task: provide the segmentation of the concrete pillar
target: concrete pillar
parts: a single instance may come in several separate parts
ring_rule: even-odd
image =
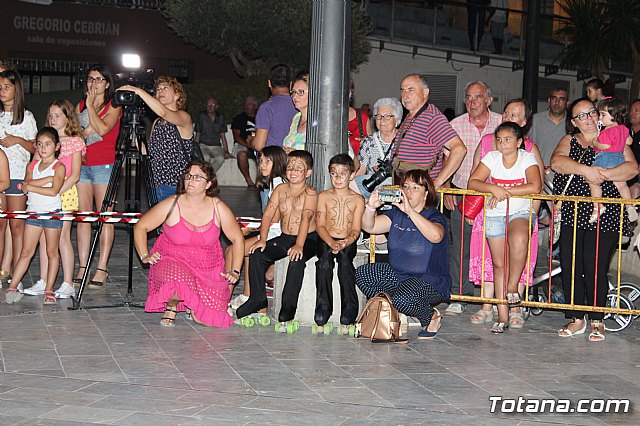
[[[306,148],[314,157],[314,171],[310,183],[320,191],[329,187],[330,183],[327,170],[329,159],[338,153],[347,152],[348,148],[347,124],[348,120],[348,96],[351,30],[351,2],[344,0],[313,0],[310,72],[310,88]]]

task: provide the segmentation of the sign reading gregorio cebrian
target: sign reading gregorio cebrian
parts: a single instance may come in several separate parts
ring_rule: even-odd
[[[86,20],[77,19],[73,20],[64,18],[17,15],[13,17],[13,29],[20,31],[39,31],[56,32],[69,34],[88,35],[111,36],[119,36],[120,32],[120,23],[109,20],[102,21]]]

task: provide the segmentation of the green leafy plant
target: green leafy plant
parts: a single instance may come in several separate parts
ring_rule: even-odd
[[[283,0],[168,0],[163,11],[169,26],[181,37],[198,48],[221,57],[229,57],[238,75],[243,77],[265,73],[273,63],[283,62],[297,68],[308,67],[310,56],[310,41],[312,0],[297,1]],[[361,2],[352,2],[352,45],[351,68],[355,70],[357,66],[366,61],[370,50],[369,42],[365,39],[371,28]]]

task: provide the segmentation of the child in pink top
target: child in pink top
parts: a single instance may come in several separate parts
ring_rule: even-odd
[[[57,160],[64,165],[66,170],[64,182],[59,192],[63,211],[77,211],[79,202],[76,184],[79,179],[83,158],[86,153],[86,147],[84,139],[81,135],[81,131],[77,115],[72,104],[66,100],[56,100],[49,105],[46,125],[54,128],[58,133],[60,144],[60,152]],[[71,240],[71,230],[72,222],[64,221],[59,243],[61,261],[63,272],[63,282],[55,293],[56,298],[68,298],[75,294],[73,283],[74,264],[75,258],[74,250]],[[40,276],[46,277],[48,265],[48,259],[46,253],[46,242],[43,236],[40,240]],[[46,284],[45,280],[41,278],[31,288],[25,289],[25,294],[32,295],[39,295],[43,293]]]
[[[608,97],[598,102],[597,107],[600,118],[600,123],[603,127],[597,139],[593,139],[593,146],[596,153],[595,159],[592,165],[608,169],[616,167],[624,162],[624,150],[626,145],[631,145],[633,141],[625,124],[627,106],[619,99]],[[631,199],[630,189],[625,181],[614,182],[622,198]],[[590,223],[594,223],[605,210],[603,205],[594,202],[592,214],[590,218]],[[602,189],[600,185],[594,184],[589,184],[592,197],[602,197]],[[637,221],[638,217],[634,205],[627,205],[627,211],[631,222]]]

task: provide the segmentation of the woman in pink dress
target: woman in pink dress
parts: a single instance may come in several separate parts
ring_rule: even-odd
[[[162,326],[174,326],[177,313],[185,310],[197,324],[227,328],[234,322],[226,310],[230,295],[229,285],[237,282],[243,259],[244,237],[233,213],[225,203],[218,198],[219,190],[213,166],[206,162],[193,161],[178,181],[176,195],[163,200],[144,215],[134,227],[135,246],[142,263],[150,264],[148,295],[145,307],[146,312],[165,312],[161,322]],[[225,266],[224,254],[219,240],[221,229],[233,244],[232,263]],[[151,251],[147,248],[147,233],[162,225],[163,232],[157,239]]]
[[[479,287],[482,283],[483,229],[484,222],[482,210],[476,217],[473,223],[470,245],[470,255],[469,280]],[[514,122],[523,128],[525,135],[532,125],[532,111],[529,103],[524,99],[519,98],[508,101],[503,110],[503,122]],[[537,259],[538,243],[538,224],[535,215],[530,242],[530,252],[529,263],[524,269],[520,281],[520,294],[527,283],[531,285]],[[484,256],[484,297],[494,297],[494,290],[493,265],[491,255],[485,239]],[[496,150],[493,133],[483,137],[475,152],[473,169],[488,152]],[[493,310],[491,304],[484,304],[480,310],[471,316],[471,323],[480,324],[493,321]],[[535,143],[527,136],[520,148],[533,153],[537,160],[541,173],[541,179],[544,175],[544,164],[539,150]],[[509,320],[509,327],[514,328],[523,328],[524,322],[519,306],[510,309]],[[540,201],[534,201],[534,212],[538,212],[540,205]]]

